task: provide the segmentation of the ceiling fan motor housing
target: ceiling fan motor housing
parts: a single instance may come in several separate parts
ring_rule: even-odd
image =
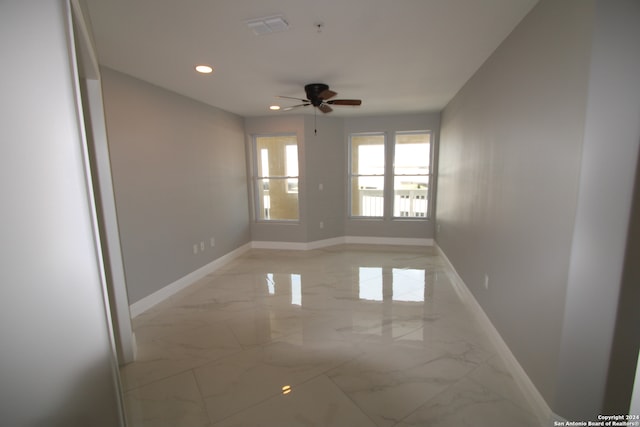
[[[321,93],[329,89],[329,87],[327,84],[317,83],[314,83],[305,85],[305,90],[308,100],[311,101],[312,105],[317,107],[322,104],[323,100],[320,96]]]

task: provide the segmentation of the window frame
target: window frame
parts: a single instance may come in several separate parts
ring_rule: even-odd
[[[429,129],[421,129],[419,130],[406,130],[363,132],[352,132],[348,134],[347,149],[347,219],[352,220],[358,220],[411,221],[426,222],[431,220],[432,212],[434,156],[435,144],[433,131]],[[395,175],[395,159],[396,135],[429,134],[428,174],[414,174],[406,176],[426,176],[428,184],[425,216],[395,216],[395,176],[403,176],[403,174]],[[353,179],[362,176],[379,176],[377,175],[360,175],[353,172],[353,149],[352,140],[354,136],[366,136],[368,135],[381,135],[384,139],[383,145],[384,159],[384,174],[380,175],[383,179],[384,184],[383,191],[383,211],[381,216],[365,216],[353,214]]]
[[[392,157],[392,162],[390,174],[390,181],[392,184],[390,191],[391,195],[390,209],[391,215],[391,219],[396,220],[425,221],[430,219],[431,215],[431,205],[433,165],[433,132],[429,130],[414,130],[412,131],[397,131],[393,132],[393,141],[391,153]],[[429,139],[428,162],[428,172],[425,174],[396,174],[396,164],[395,160],[397,141],[397,135],[417,135],[420,134],[427,134]],[[396,196],[395,198],[396,186],[395,182],[397,176],[423,176],[427,178],[427,185],[426,208],[425,216],[395,216],[395,210]]]
[[[293,132],[277,132],[279,133],[255,134],[251,135],[252,143],[252,173],[253,171],[252,184],[253,200],[254,210],[253,208],[255,222],[264,223],[282,223],[293,224],[300,223],[301,212],[300,205],[300,145],[297,133]],[[278,175],[271,175],[271,170],[268,175],[263,176],[259,174],[259,164],[262,160],[258,147],[258,140],[261,138],[277,138],[280,137],[293,137],[296,142],[298,161],[298,176]],[[267,218],[259,211],[264,208],[260,198],[261,192],[259,187],[260,183],[268,182],[272,180],[283,180],[287,194],[296,194],[297,200],[297,217],[294,219],[277,219]],[[289,191],[289,185],[292,179],[296,179],[298,183],[298,189],[295,191]],[[286,169],[286,160],[287,156],[285,147],[283,154]]]
[[[348,171],[347,169],[348,200],[347,206],[348,212],[348,218],[353,219],[378,220],[384,220],[386,217],[387,195],[387,172],[388,168],[387,153],[387,144],[388,136],[386,132],[355,132],[348,135]],[[383,150],[383,173],[380,175],[371,174],[361,175],[353,172],[353,148],[352,141],[354,136],[382,136],[383,140],[382,144]],[[378,216],[353,215],[353,179],[359,177],[378,177],[382,178],[383,184],[382,194],[383,202],[382,214]]]

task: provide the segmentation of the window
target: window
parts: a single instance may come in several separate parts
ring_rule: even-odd
[[[396,219],[426,219],[429,214],[429,198],[431,147],[431,133],[427,131],[413,131],[409,132],[396,132],[393,136],[393,145],[385,149],[385,133],[352,134],[349,139],[350,169],[350,217],[373,218],[382,218],[389,215]]]
[[[351,216],[358,217],[382,217],[384,212],[384,188],[385,166],[385,134],[355,134],[350,136],[350,160]]]
[[[395,134],[394,155],[394,201],[393,216],[404,218],[426,218],[428,211],[428,194],[430,170],[430,133],[422,132],[401,132]]]
[[[274,135],[272,136],[254,136],[255,171],[256,219],[261,220],[299,220],[298,189],[298,149],[296,135]]]

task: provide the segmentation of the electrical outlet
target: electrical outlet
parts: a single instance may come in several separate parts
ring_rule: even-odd
[[[204,241],[201,241],[200,244],[200,250],[203,251],[205,250],[205,245]]]
[[[212,237],[210,239],[210,246],[213,248],[215,245],[215,239],[216,238]]]
[[[320,229],[323,229],[324,227],[324,222],[322,221],[320,221],[319,226]]]
[[[485,274],[484,279],[484,285],[485,289],[489,290],[489,278],[488,274]]]

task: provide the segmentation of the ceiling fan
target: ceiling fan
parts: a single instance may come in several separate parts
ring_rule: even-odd
[[[318,108],[321,112],[326,113],[333,111],[331,105],[336,105],[357,106],[361,105],[362,101],[358,99],[332,99],[337,93],[329,89],[328,84],[318,83],[313,83],[305,85],[306,99],[283,96],[278,96],[278,98],[293,99],[303,102],[303,103],[281,109],[284,111],[288,111],[299,107],[303,107],[311,105]]]

